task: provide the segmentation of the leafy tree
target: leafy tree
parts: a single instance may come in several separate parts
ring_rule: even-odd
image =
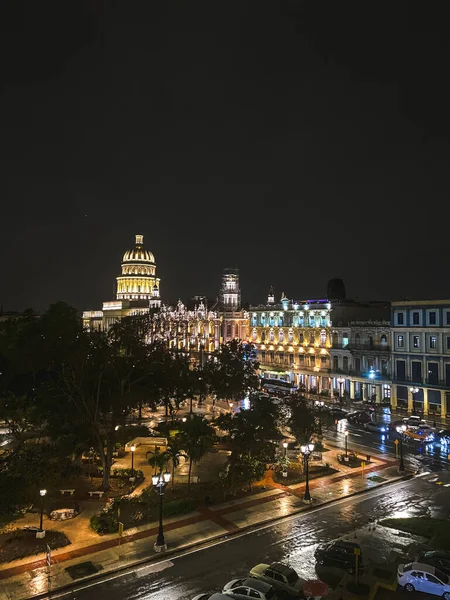
[[[214,443],[215,439],[215,432],[213,428],[203,416],[193,414],[184,424],[182,434],[182,445],[189,459],[188,484],[188,489],[190,489],[192,466],[200,461],[200,460]]]
[[[166,451],[162,452],[160,450],[158,446],[154,452],[150,451],[145,454],[148,460],[149,465],[154,468],[155,473],[159,473],[163,471],[169,461],[170,457]]]
[[[0,419],[4,421],[7,425],[9,430],[19,442],[23,440],[26,433],[36,428],[37,420],[36,408],[32,399],[23,394],[18,396],[10,392],[6,392],[5,396],[0,398]]]
[[[259,366],[257,362],[252,358],[253,352],[253,346],[250,344],[243,344],[236,340],[232,340],[215,352],[212,359],[204,366],[203,371],[209,386],[211,392],[216,394],[217,398],[229,401],[238,401],[259,387],[259,377],[257,373]]]
[[[176,430],[172,430],[169,435],[168,443],[166,451],[167,456],[171,463],[171,484],[173,488],[175,484],[175,469],[180,465],[181,458],[188,459],[188,457],[183,450],[183,438],[180,432]]]
[[[264,477],[266,469],[265,463],[248,454],[240,454],[233,451],[227,462],[225,470],[221,477],[222,485],[232,491],[244,484],[248,486],[248,490],[252,491],[252,483],[260,480]]]
[[[298,395],[290,398],[287,403],[288,411],[287,425],[291,433],[295,438],[298,444],[304,444],[309,442],[312,436],[317,430],[317,426],[314,411],[309,408],[307,401],[304,397]]]

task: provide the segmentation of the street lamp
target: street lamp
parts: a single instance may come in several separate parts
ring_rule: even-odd
[[[344,433],[345,439],[345,456],[347,459],[348,455],[348,437],[349,433],[347,429]]]
[[[229,403],[230,411],[232,411],[234,404],[234,403],[230,401]]]
[[[130,446],[131,456],[131,479],[135,480],[134,479],[134,453],[136,449],[136,447],[134,444]]]
[[[166,486],[169,482],[171,478],[171,474],[167,471],[163,473],[160,470],[159,474],[152,475],[152,483],[155,487],[159,495],[160,499],[159,523],[159,527],[157,539],[153,549],[157,552],[162,552],[166,550],[167,546],[165,542],[163,530],[163,502],[164,490]]]
[[[184,418],[183,416],[182,421],[184,424],[187,420],[187,418],[185,417]]]
[[[40,493],[40,521],[39,532],[43,533],[43,513],[44,499],[45,494],[46,496],[47,490],[45,489],[41,489],[39,493]]]
[[[399,433],[399,437],[400,443],[399,441],[400,449],[399,447],[400,455],[399,472],[404,472],[405,468],[403,458],[403,436],[405,429],[406,431],[406,427],[407,426],[404,425],[397,427],[397,432]]]
[[[339,397],[342,402],[343,393],[342,390],[344,382],[345,384],[345,380],[343,377],[339,377],[338,379],[337,377],[337,382],[339,385]]]
[[[282,475],[283,477],[287,477],[288,474],[286,469],[287,467],[287,459],[286,461],[287,454],[288,442],[284,441],[286,442],[283,442],[284,454],[284,461]]]
[[[419,392],[419,388],[415,386],[410,388],[410,392],[412,393],[413,399],[413,415],[416,415],[416,408],[415,397],[418,392]]]
[[[324,401],[318,400],[316,400],[314,404],[318,410],[318,436],[322,436],[322,432],[321,413],[322,409],[324,405]]]
[[[304,460],[305,480],[306,486],[305,484],[304,502],[311,502],[311,498],[309,488],[309,458],[311,453],[314,449],[314,444],[312,443],[301,446],[301,451],[303,455]]]

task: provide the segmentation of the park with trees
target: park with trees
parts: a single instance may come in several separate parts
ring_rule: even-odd
[[[289,436],[295,446],[309,442],[327,422],[299,393],[279,402],[259,394],[258,364],[252,346],[235,340],[217,349],[200,368],[188,353],[169,347],[163,340],[149,343],[147,333],[152,325],[152,314],[124,318],[106,331],[90,331],[83,328],[76,310],[63,303],[56,303],[38,317],[31,311],[23,316],[3,321],[0,325],[0,419],[8,430],[10,443],[4,445],[0,457],[0,489],[7,491],[0,495],[0,521],[6,524],[27,511],[39,508],[41,489],[46,491],[45,512],[71,503],[80,512],[80,499],[59,499],[59,490],[70,487],[103,493],[105,501],[102,511],[91,518],[92,528],[100,533],[117,532],[119,519],[127,526],[157,519],[158,496],[151,481],[144,481],[141,469],[115,468],[116,458],[124,454],[125,445],[138,436],[159,435],[167,440],[165,446],[146,453],[148,464],[154,473],[169,473],[171,481],[166,490],[165,516],[192,511],[200,502],[217,501],[232,496],[251,493],[255,484],[264,480],[268,469],[278,472],[296,471],[297,480],[302,480],[302,460],[290,461],[280,450],[281,442]],[[208,454],[221,451],[214,482],[192,485],[192,471]],[[212,415],[193,413],[193,402],[208,398],[236,406],[244,398],[250,400],[246,410],[215,411]],[[143,411],[154,411],[162,407],[164,418],[152,432],[142,418]],[[180,464],[186,465],[187,478],[181,483],[178,471]],[[138,486],[141,493],[132,494]]]

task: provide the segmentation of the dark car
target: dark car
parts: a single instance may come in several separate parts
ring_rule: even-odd
[[[354,411],[356,412],[348,413],[347,416],[347,420],[351,423],[360,425],[364,425],[372,420],[371,416],[368,412],[362,411]]]
[[[345,570],[351,573],[355,573],[356,561],[355,549],[359,551],[358,560],[358,571],[363,568],[361,551],[360,546],[356,543],[338,540],[328,543],[319,545],[314,555],[318,564],[325,566],[337,567]]]
[[[334,418],[338,420],[346,418],[347,414],[348,414],[346,410],[339,408],[331,408],[329,412]]]
[[[450,575],[450,552],[438,551],[427,551],[421,553],[419,557],[419,562],[432,566],[441,571],[447,575]]]
[[[440,430],[437,434],[436,432],[435,437],[439,442],[440,443],[444,445],[450,445],[450,430],[446,429],[444,430]]]

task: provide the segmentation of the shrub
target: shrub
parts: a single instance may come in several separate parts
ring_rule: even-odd
[[[168,517],[183,514],[193,511],[196,507],[197,503],[195,499],[191,498],[183,498],[185,499],[174,500],[167,502],[163,505],[163,516]]]
[[[114,533],[118,531],[118,522],[117,517],[114,510],[109,512],[98,515],[92,515],[90,522],[91,527],[95,532],[99,533]]]

